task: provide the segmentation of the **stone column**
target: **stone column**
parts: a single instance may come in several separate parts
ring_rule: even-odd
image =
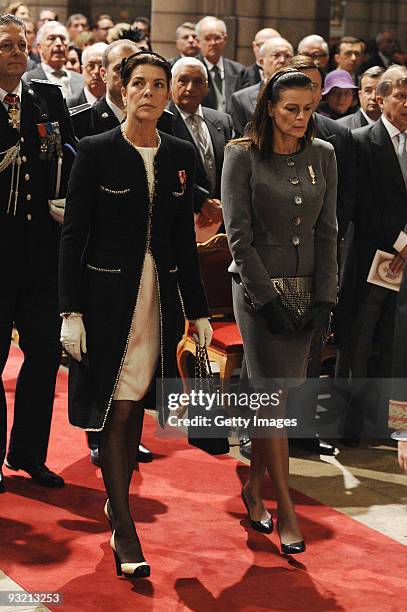
[[[347,35],[359,36],[367,40],[374,38],[380,31],[387,30],[394,30],[403,50],[407,48],[407,6],[405,1],[395,0],[347,0],[345,10],[345,30]]]

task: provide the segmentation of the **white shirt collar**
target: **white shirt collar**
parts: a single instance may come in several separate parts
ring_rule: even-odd
[[[91,93],[89,89],[85,86],[84,88],[84,92],[87,103],[94,105],[93,104],[99,99]]]
[[[0,101],[4,103],[4,97],[9,93],[11,93],[19,96],[20,102],[21,105],[22,86],[21,79],[19,83],[17,86],[12,92],[8,92],[0,88]]]
[[[375,121],[371,119],[361,107],[360,106],[360,111],[362,114],[364,118],[365,118],[369,125],[375,123]]]
[[[221,56],[218,61],[216,65],[218,66],[222,79],[224,78],[224,67],[223,56]],[[211,70],[215,64],[211,63],[208,59],[204,58],[204,60],[207,66],[208,72],[211,71]]]
[[[383,114],[381,117],[381,119],[389,135],[392,140],[401,133],[399,129],[392,124]]]
[[[188,113],[182,110],[179,106],[175,105],[177,109],[181,115],[184,121],[186,121],[187,118],[193,114],[196,115],[200,116],[203,120],[204,118],[202,108],[202,107],[200,104],[195,112],[196,113]]]
[[[120,123],[124,120],[125,116],[125,112],[116,105],[110,98],[108,94],[108,92],[106,92],[106,101],[108,105],[113,112]]]

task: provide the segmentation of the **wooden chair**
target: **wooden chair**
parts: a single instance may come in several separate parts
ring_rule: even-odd
[[[202,276],[208,302],[213,330],[213,338],[208,353],[210,361],[218,363],[222,391],[228,387],[229,381],[234,370],[241,366],[243,354],[243,343],[233,313],[231,285],[231,274],[227,271],[232,259],[225,234],[218,234],[205,242],[197,245]],[[193,372],[188,371],[188,358],[195,355],[195,343],[191,335],[195,332],[193,325],[186,321],[184,335],[177,347],[177,363],[182,380],[195,376]]]

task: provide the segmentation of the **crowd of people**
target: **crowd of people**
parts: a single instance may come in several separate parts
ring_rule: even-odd
[[[253,39],[253,65],[245,66],[224,56],[228,33],[224,21],[214,16],[180,24],[175,33],[177,55],[167,60],[152,50],[149,20],[138,16],[133,23],[115,23],[106,13],[91,20],[78,12],[61,23],[53,10],[43,9],[34,24],[25,5],[14,2],[0,18],[0,251],[3,255],[0,278],[7,291],[0,297],[0,372],[6,365],[13,325],[17,328],[24,361],[16,385],[13,425],[7,452],[5,387],[0,387],[0,465],[27,472],[40,486],[63,487],[63,479],[45,466],[61,345],[70,356],[69,422],[87,431],[92,463],[100,464],[108,498],[104,510],[111,527],[117,573],[140,578],[150,574],[130,512],[128,496],[133,470],[138,461],[152,461],[152,453],[141,444],[144,408],[151,407],[154,378],[175,378],[180,310],[194,324],[200,348],[210,345],[212,332],[198,261],[196,241],[225,230],[233,260],[230,269],[234,311],[245,349],[241,378],[278,380],[280,417],[306,377],[319,377],[320,361],[310,348],[328,338],[332,311],[337,349],[336,375],[352,381],[345,419],[344,442],[358,445],[367,415],[359,380],[397,378],[386,400],[392,437],[398,442],[400,468],[407,472],[407,405],[405,341],[407,280],[401,281],[407,250],[407,71],[405,58],[393,33],[384,31],[369,43],[346,35],[331,49],[321,35],[309,34],[296,47],[273,28],[260,29]],[[250,476],[241,493],[253,528],[268,534],[275,528],[260,495],[266,469],[275,484],[281,549],[291,555],[306,550],[288,487],[288,442],[286,435],[242,438],[242,452],[251,457]],[[316,436],[293,442],[321,454],[334,454],[335,446]],[[386,266],[380,283],[366,282],[377,253],[384,253]],[[0,466],[0,492],[7,490]],[[289,306],[293,294],[298,306]]]

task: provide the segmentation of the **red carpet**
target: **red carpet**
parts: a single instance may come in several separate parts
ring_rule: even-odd
[[[212,458],[189,446],[182,440],[168,440],[155,437],[155,421],[147,416],[143,440],[158,456],[153,463],[141,466],[141,474],[134,475],[132,502],[145,554],[152,567],[152,579],[133,583],[116,577],[108,541],[109,533],[102,511],[105,499],[99,470],[89,464],[84,433],[68,425],[66,413],[66,374],[59,375],[48,465],[65,477],[67,486],[60,490],[43,489],[21,475],[5,470],[7,493],[0,496],[0,569],[29,591],[61,591],[64,597],[64,606],[50,609],[73,612],[136,611],[174,611],[193,610],[197,612],[282,610],[291,611],[404,611],[407,596],[406,547],[303,495],[295,496],[308,548],[306,553],[290,561],[279,554],[276,535],[266,536],[249,528],[240,497],[240,485],[248,468],[227,457]],[[4,377],[10,406],[21,357],[13,346]],[[271,500],[269,505],[274,513],[275,505]]]

